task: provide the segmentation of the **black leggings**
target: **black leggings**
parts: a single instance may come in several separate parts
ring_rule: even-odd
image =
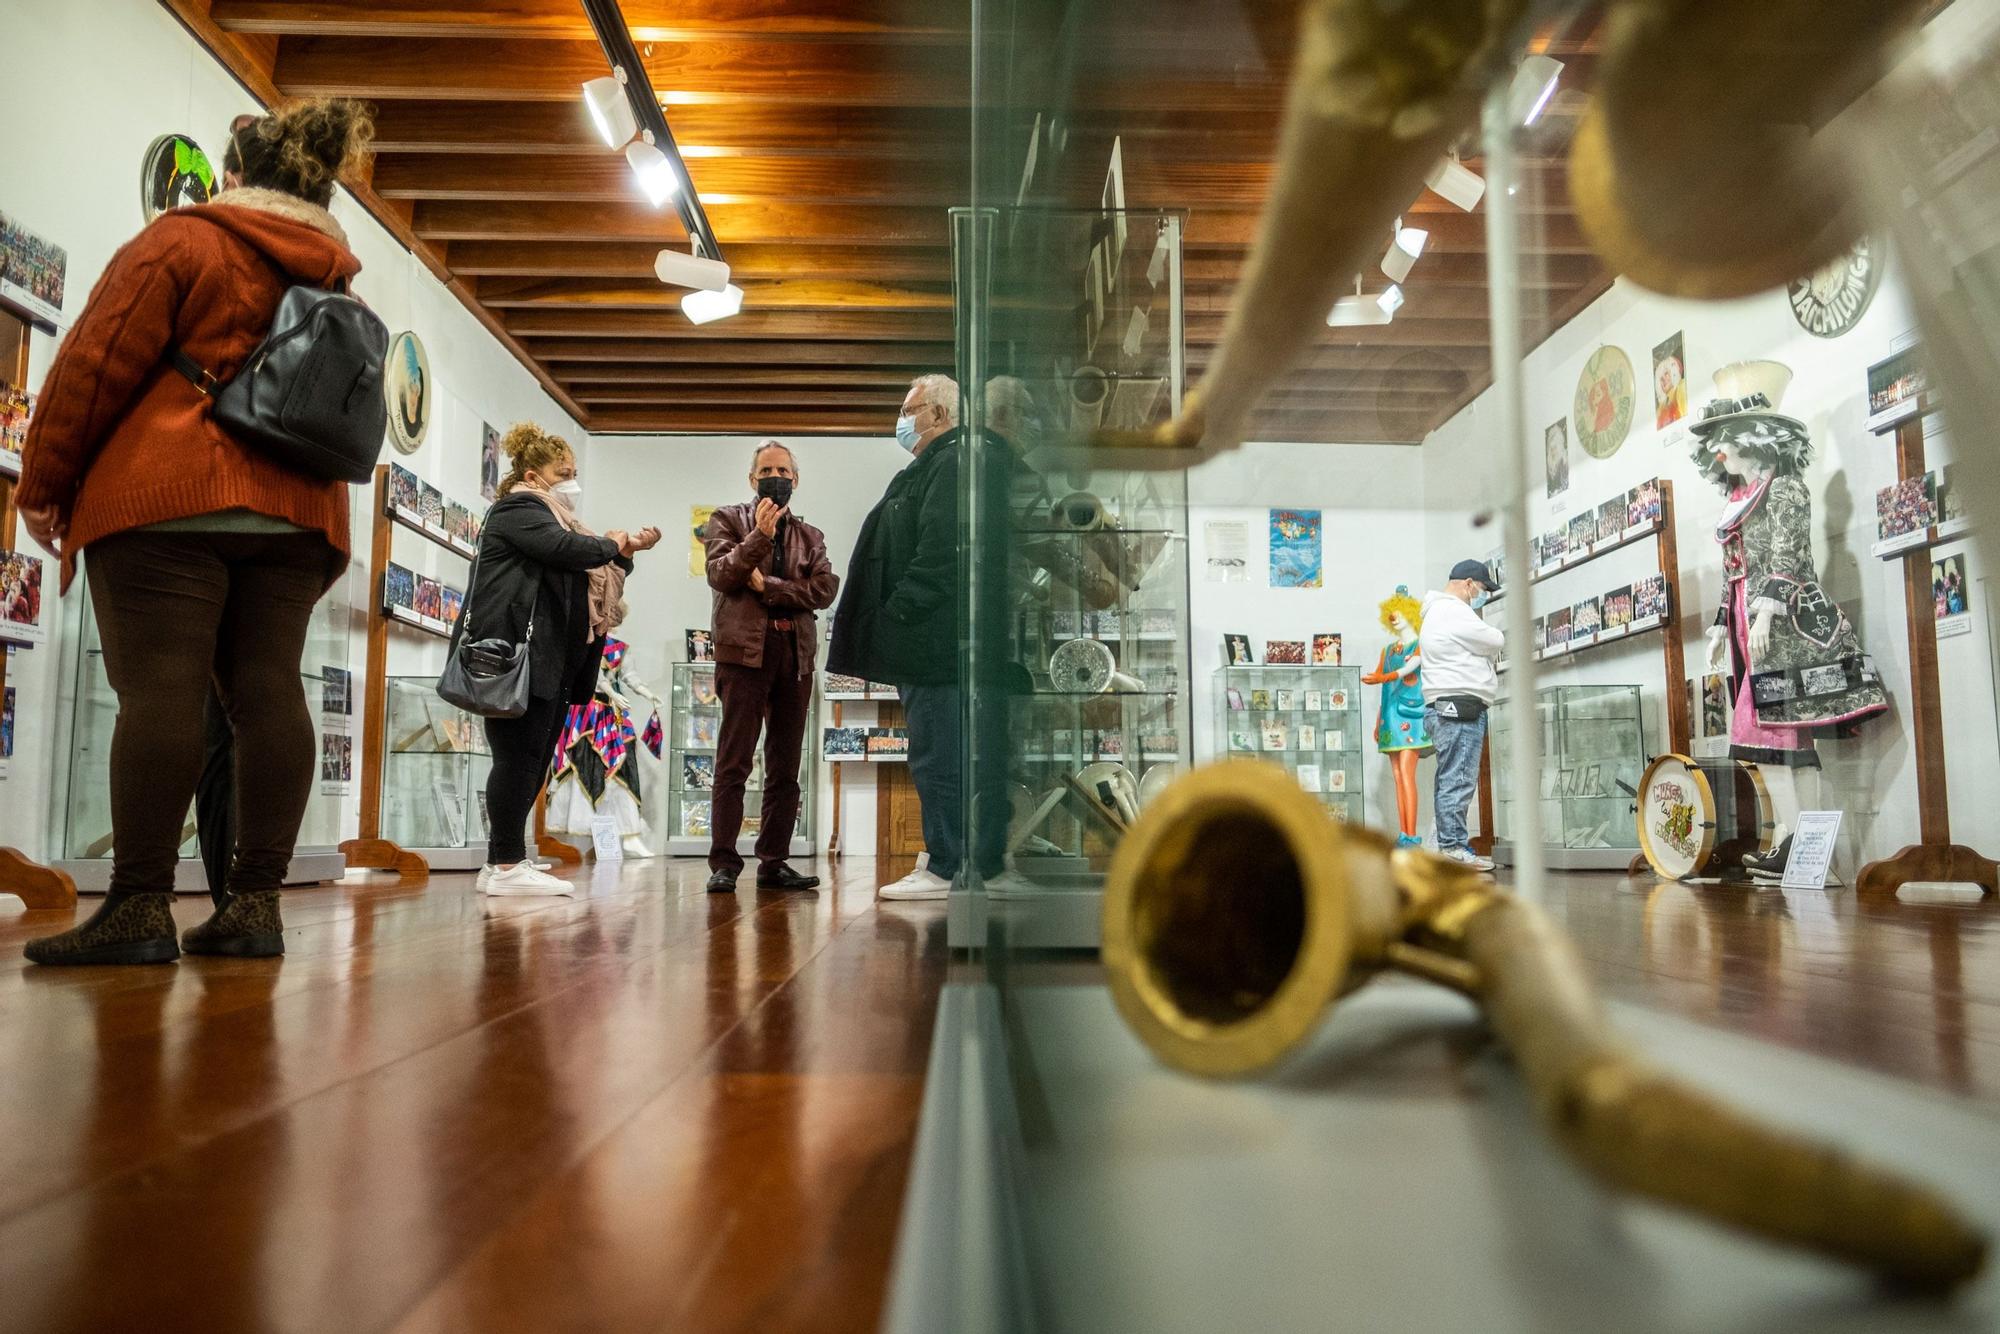
[[[493,761],[486,782],[488,837],[487,865],[509,866],[527,859],[527,826],[536,799],[548,777],[569,707],[563,698],[532,698],[527,711],[520,718],[483,720]]]

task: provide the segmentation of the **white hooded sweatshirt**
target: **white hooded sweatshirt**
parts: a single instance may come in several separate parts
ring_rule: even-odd
[[[1496,697],[1499,685],[1495,665],[1505,643],[1500,629],[1485,622],[1467,603],[1447,592],[1432,590],[1423,597],[1420,637],[1423,693],[1426,702],[1450,695],[1467,695],[1491,704]]]

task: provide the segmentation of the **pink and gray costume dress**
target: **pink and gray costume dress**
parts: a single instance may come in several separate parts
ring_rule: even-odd
[[[1887,694],[1848,617],[1820,585],[1811,547],[1811,496],[1795,466],[1780,464],[1777,472],[1754,482],[1727,477],[1729,502],[1718,525],[1726,584],[1716,623],[1726,628],[1733,651],[1731,753],[1734,758],[1799,767],[1818,767],[1813,738],[1818,729],[1841,731],[1888,708]],[[1771,423],[1777,436],[1795,433],[1800,447],[1806,449],[1803,425],[1771,412],[1762,394],[1710,404],[1693,430],[1704,441],[1722,425],[1715,417]],[[1754,659],[1749,648],[1750,628],[1760,612],[1773,612],[1768,650]],[[1711,454],[1707,465],[1711,480],[1723,480]]]

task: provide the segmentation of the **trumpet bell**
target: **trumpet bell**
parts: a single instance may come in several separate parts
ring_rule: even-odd
[[[1178,1070],[1214,1077],[1241,1076],[1270,1066],[1304,1040],[1344,987],[1352,952],[1349,871],[1340,827],[1285,771],[1252,759],[1208,765],[1178,778],[1147,805],[1114,854],[1103,902],[1102,956],[1114,1001],[1130,1026],[1162,1061]]]

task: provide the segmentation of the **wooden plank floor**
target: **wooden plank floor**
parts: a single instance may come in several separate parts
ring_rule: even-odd
[[[705,866],[686,859],[579,873],[579,898],[484,900],[460,874],[411,890],[350,883],[286,893],[288,955],[282,962],[195,960],[153,969],[50,970],[25,965],[19,945],[70,920],[0,900],[0,1330],[872,1330],[879,1319],[945,962],[942,905],[877,905],[875,862],[846,858],[821,894],[704,894]],[[207,904],[183,899],[183,924],[201,919]]]
[[[849,858],[822,895],[705,895],[698,861],[648,862],[581,877],[576,900],[482,900],[460,874],[411,890],[353,882],[286,895],[289,955],[281,962],[186,960],[172,968],[71,971],[25,967],[19,944],[69,920],[0,902],[0,1329],[870,1331],[878,1322],[923,1084],[929,1032],[946,965],[941,905],[878,905],[872,887],[906,868]],[[1570,928],[1606,994],[2000,1106],[2000,899],[1860,906],[1850,891],[1817,896],[1573,873],[1556,877],[1549,909]],[[1098,970],[1073,958],[1019,976],[1092,985]]]

